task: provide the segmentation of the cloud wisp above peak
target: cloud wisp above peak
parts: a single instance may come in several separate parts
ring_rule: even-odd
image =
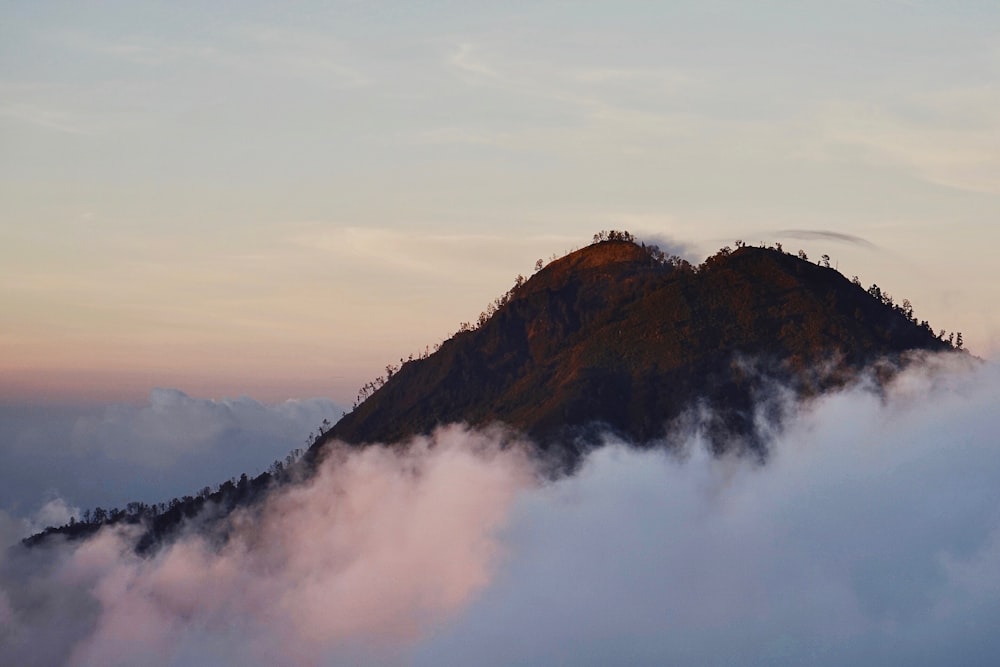
[[[823,240],[855,246],[873,250],[879,249],[877,245],[860,236],[846,233],[829,230],[787,229],[784,229],[773,232],[774,236],[781,237],[792,238],[806,240]]]

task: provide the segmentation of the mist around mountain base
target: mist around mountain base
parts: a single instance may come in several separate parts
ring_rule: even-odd
[[[116,403],[96,406],[2,405],[0,413],[0,510],[23,524],[26,535],[52,525],[62,525],[84,508],[124,506],[131,501],[154,503],[191,493],[236,474],[262,472],[276,459],[284,459],[291,449],[308,447],[306,435],[325,419],[334,420],[343,410],[329,399],[301,399],[265,404],[248,397],[212,399],[191,396],[178,389],[155,388],[142,405]]]
[[[764,465],[748,456],[711,457],[698,430],[671,433],[668,447],[639,449],[612,438],[590,453],[573,476],[548,480],[525,447],[511,442],[511,434],[452,425],[402,446],[338,447],[309,482],[277,488],[256,514],[238,512],[230,518],[228,542],[213,542],[192,521],[178,539],[147,558],[136,555],[130,528],[107,526],[87,541],[51,543],[40,549],[8,548],[0,565],[0,653],[4,663],[45,665],[356,664],[831,664],[993,664],[1000,653],[1000,497],[1000,417],[995,410],[1000,368],[962,355],[927,355],[878,391],[864,382],[792,407]]]

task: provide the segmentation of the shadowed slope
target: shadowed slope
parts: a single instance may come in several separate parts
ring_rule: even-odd
[[[498,421],[524,432],[547,447],[558,441],[563,448],[595,423],[640,443],[663,435],[665,426],[698,400],[710,404],[716,417],[706,427],[717,451],[735,434],[754,448],[753,410],[769,380],[779,380],[806,394],[843,383],[875,359],[897,360],[903,351],[951,349],[928,329],[834,271],[773,249],[748,247],[721,251],[696,269],[683,262],[659,262],[651,250],[627,241],[603,241],[556,260],[514,291],[508,302],[476,331],[459,332],[430,357],[405,363],[382,387],[333,427],[321,443],[335,438],[353,443],[398,441],[453,421],[479,426]]]

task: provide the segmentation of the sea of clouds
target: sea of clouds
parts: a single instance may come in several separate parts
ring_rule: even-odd
[[[207,485],[213,486],[243,473],[253,476],[266,470],[273,461],[284,458],[293,448],[305,448],[309,432],[315,432],[324,419],[335,422],[343,411],[329,399],[304,399],[265,404],[248,397],[217,399],[192,397],[176,389],[153,389],[145,405],[72,406],[0,405],[0,512],[27,522],[29,531],[43,525],[61,524],[84,507],[122,507],[130,501],[161,502],[195,492]]]
[[[340,664],[491,665],[611,664],[788,665],[994,665],[1000,653],[1000,411],[1000,366],[942,354],[915,364],[883,391],[864,384],[823,396],[793,411],[764,465],[742,457],[709,457],[698,432],[673,434],[671,449],[638,450],[615,440],[591,453],[574,475],[552,480],[540,474],[526,447],[509,444],[509,435],[450,426],[405,447],[337,448],[310,482],[273,492],[258,515],[236,515],[231,540],[220,548],[193,530],[148,559],[135,556],[128,531],[106,529],[84,542],[30,550],[14,545],[0,561],[0,663],[45,665],[331,665]],[[0,517],[0,536],[17,532],[9,518]]]

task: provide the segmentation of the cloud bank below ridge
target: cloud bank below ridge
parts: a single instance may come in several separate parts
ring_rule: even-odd
[[[64,545],[27,558],[17,548],[7,555],[0,581],[0,654],[6,661],[80,665],[131,664],[140,654],[146,664],[533,664],[844,664],[993,664],[1000,649],[1000,487],[1000,417],[995,410],[1000,370],[990,363],[970,367],[947,354],[912,366],[882,394],[860,387],[824,396],[794,413],[766,465],[706,455],[698,434],[678,434],[684,455],[634,450],[615,442],[591,454],[575,476],[543,483],[520,448],[500,449],[496,435],[450,427],[406,449],[339,450],[311,483],[272,494],[261,517],[237,519],[232,540],[220,549],[194,531],[150,560],[138,559],[128,548],[126,536],[107,530],[82,545]]]

